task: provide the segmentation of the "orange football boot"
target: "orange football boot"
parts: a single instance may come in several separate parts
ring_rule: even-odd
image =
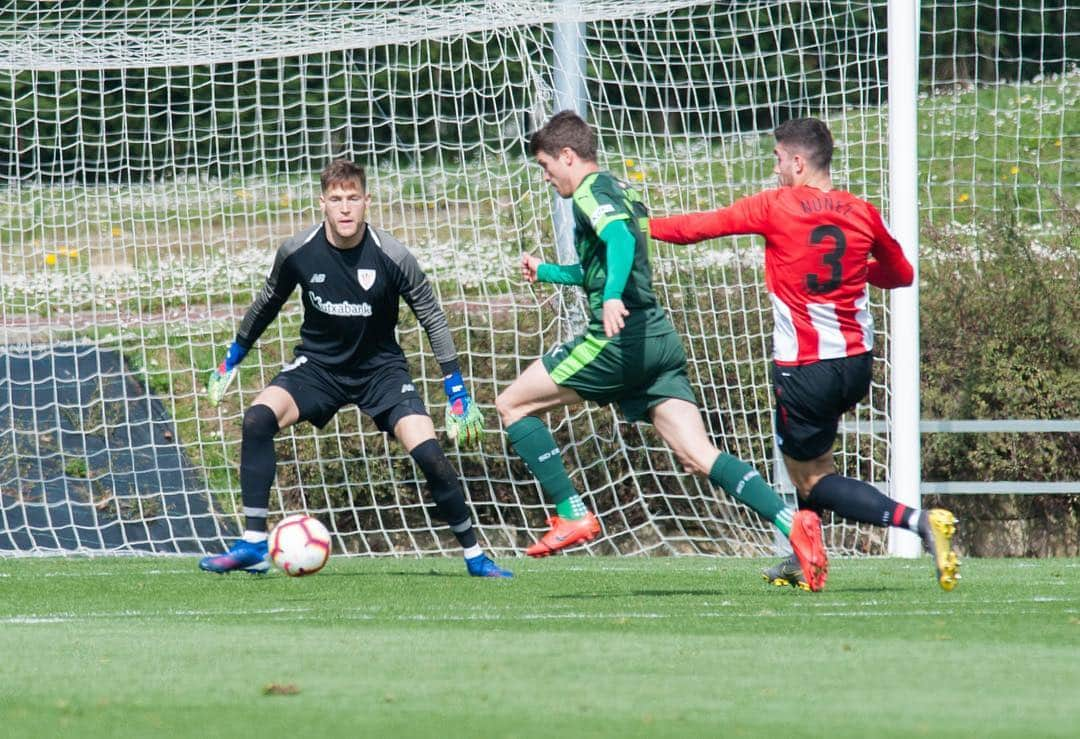
[[[817,592],[824,588],[828,573],[828,562],[822,539],[821,521],[818,515],[810,510],[800,510],[793,517],[791,532],[789,538],[793,551],[799,562],[803,575],[810,590]]]
[[[583,518],[574,520],[562,518],[556,515],[547,519],[547,523],[553,527],[540,540],[526,549],[526,554],[533,557],[542,557],[547,556],[559,550],[577,543],[591,541],[600,531],[600,524],[592,512],[587,511]]]

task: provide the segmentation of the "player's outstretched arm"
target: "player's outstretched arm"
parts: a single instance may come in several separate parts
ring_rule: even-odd
[[[528,283],[541,282],[582,286],[584,278],[584,273],[580,264],[556,264],[546,263],[534,256],[526,254],[522,254],[521,270],[523,279]]]
[[[727,235],[760,233],[768,224],[770,204],[777,190],[764,192],[738,200],[730,206],[711,211],[664,217],[653,217],[649,219],[649,231],[652,238],[675,244],[689,244]]]
[[[287,265],[289,256],[310,238],[317,226],[285,241],[277,250],[274,262],[263,289],[249,308],[241,322],[236,338],[227,351],[224,360],[210,372],[207,384],[207,395],[212,406],[218,406],[237,373],[237,367],[267,327],[274,319],[298,283],[297,277]]]
[[[399,293],[410,307],[427,336],[442,371],[448,402],[445,413],[447,434],[458,443],[478,444],[483,435],[483,416],[468,391],[460,373],[458,357],[447,319],[430,283],[415,257],[403,244],[384,232],[379,232],[382,247],[398,269]]]

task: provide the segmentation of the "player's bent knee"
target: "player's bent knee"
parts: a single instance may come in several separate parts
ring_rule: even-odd
[[[463,491],[458,478],[457,473],[436,440],[432,439],[422,443],[409,452],[427,479],[436,508],[437,516],[443,520],[453,524],[470,518]]]
[[[504,428],[511,425],[526,415],[518,404],[508,397],[506,391],[498,395],[495,400],[495,405],[496,411],[499,415]]]
[[[274,412],[269,406],[258,403],[248,408],[243,417],[242,434],[246,437],[274,438],[279,429],[278,421]]]
[[[802,476],[800,480],[795,483],[798,491],[803,498],[808,498],[814,487],[828,474],[814,473],[808,475]]]

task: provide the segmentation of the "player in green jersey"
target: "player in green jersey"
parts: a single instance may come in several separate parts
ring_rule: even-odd
[[[574,241],[580,262],[570,265],[547,264],[528,254],[522,256],[522,273],[524,280],[579,285],[587,292],[591,316],[586,332],[535,361],[495,401],[513,449],[521,456],[557,509],[548,532],[526,552],[536,558],[596,537],[601,526],[571,483],[554,439],[539,416],[548,410],[588,400],[603,404],[616,403],[628,421],[651,421],[688,472],[702,476],[776,525],[790,539],[810,590],[821,590],[828,572],[817,513],[790,508],[749,464],[718,450],[709,439],[686,372],[686,357],[680,340],[653,292],[648,250],[648,211],[637,192],[598,167],[596,137],[590,126],[572,111],[559,112],[531,137],[530,148],[547,181],[561,197],[573,199]]]

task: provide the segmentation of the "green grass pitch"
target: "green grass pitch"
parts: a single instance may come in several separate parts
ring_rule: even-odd
[[[1080,725],[1080,560],[974,560],[965,562],[960,587],[950,594],[937,589],[928,558],[834,560],[827,590],[817,594],[767,586],[758,574],[764,559],[558,557],[540,561],[503,559],[517,574],[512,582],[469,579],[457,559],[372,560],[335,558],[314,577],[208,575],[190,558],[0,559],[0,735],[7,737],[470,737],[882,737],[1011,737],[1076,736]]]

